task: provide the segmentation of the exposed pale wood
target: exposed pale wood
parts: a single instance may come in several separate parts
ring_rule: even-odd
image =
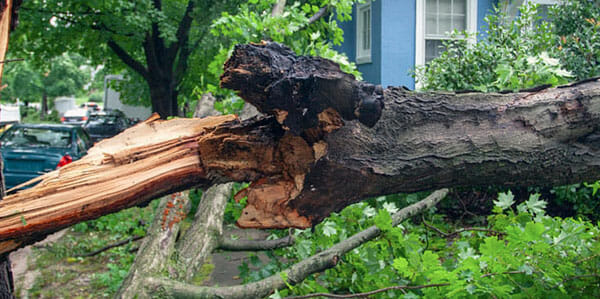
[[[0,14],[0,61],[5,61],[6,53],[8,49],[9,40],[9,36],[11,25],[12,12],[13,0],[1,0],[5,3],[3,4],[4,10]],[[4,65],[6,63],[0,63],[0,91],[2,88],[2,77]]]
[[[34,187],[6,197],[0,204],[0,252],[11,250],[18,243],[28,242],[47,233],[84,220],[93,218],[144,202],[151,199],[196,185],[210,185],[214,181],[224,181],[222,173],[234,173],[239,180],[254,180],[262,170],[273,174],[279,172],[268,153],[276,153],[275,143],[270,139],[259,140],[256,136],[247,138],[235,115],[200,119],[175,119],[168,121],[152,118],[111,139],[100,142],[82,159],[41,177],[41,182]],[[243,152],[240,158],[226,146],[239,147],[238,141],[245,146],[256,146],[256,152]],[[236,136],[235,130],[244,135],[241,139]],[[265,131],[260,138],[269,137],[269,132]],[[256,123],[253,129],[260,131],[260,124]],[[228,162],[228,157],[234,160],[233,164]],[[243,171],[233,171],[239,168]]]

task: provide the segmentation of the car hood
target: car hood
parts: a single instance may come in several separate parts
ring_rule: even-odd
[[[2,147],[0,150],[4,163],[4,172],[33,173],[40,174],[54,170],[62,157],[66,154],[71,155],[69,149],[61,148],[51,148],[47,147],[35,148],[11,147]]]

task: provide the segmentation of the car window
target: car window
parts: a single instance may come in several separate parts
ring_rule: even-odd
[[[87,147],[86,143],[82,140],[81,135],[78,135],[76,138],[76,142],[78,150],[79,153],[83,153],[87,152]]]
[[[93,123],[99,125],[105,124],[110,125],[112,125],[116,123],[117,121],[117,117],[113,115],[91,115],[89,119],[89,123]]]
[[[82,129],[77,131],[78,139],[81,139],[83,142],[84,146],[84,150],[86,150],[93,145],[91,139],[86,131]]]
[[[70,147],[71,141],[71,134],[67,131],[62,131],[45,128],[13,128],[3,135],[0,141],[1,145],[7,147],[47,147],[66,148]]]

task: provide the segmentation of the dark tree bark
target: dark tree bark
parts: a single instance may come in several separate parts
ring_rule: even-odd
[[[142,45],[145,57],[145,65],[132,56],[113,39],[108,39],[107,44],[119,59],[145,80],[149,88],[152,107],[153,112],[157,113],[163,118],[179,115],[178,102],[179,87],[188,68],[188,60],[191,53],[194,49],[190,44],[189,35],[192,24],[194,12],[199,12],[201,18],[206,18],[215,1],[203,1],[198,8],[198,0],[189,0],[183,15],[178,25],[176,33],[177,41],[169,43],[163,39],[158,23],[153,23],[150,30],[146,33],[146,37]],[[155,9],[162,11],[162,0],[153,0]],[[98,26],[97,30],[106,30],[105,26]]]
[[[264,219],[272,219],[284,205],[314,223],[321,221],[325,216],[365,197],[401,192],[413,192],[443,187],[500,185],[507,186],[550,186],[600,179],[600,84],[597,79],[574,85],[513,94],[483,93],[420,93],[392,87],[386,89],[353,80],[353,76],[341,72],[338,66],[324,59],[297,57],[287,48],[277,44],[239,45],[225,67],[221,85],[237,90],[240,96],[266,114],[276,115],[283,127],[300,136],[317,151],[316,145],[325,142],[324,149],[301,182],[302,187],[298,195],[273,199],[262,194],[267,184],[252,186],[244,191],[249,204],[239,222],[243,227],[289,226],[289,223],[265,223]],[[328,134],[323,129],[324,113],[330,116],[337,113],[344,121],[340,128]],[[291,226],[305,226],[301,221]],[[322,139],[315,137],[324,134]]]

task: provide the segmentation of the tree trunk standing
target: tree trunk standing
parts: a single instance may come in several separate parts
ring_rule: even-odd
[[[41,104],[41,106],[40,119],[44,121],[47,115],[48,108],[47,101],[47,94],[45,90],[42,95]]]
[[[148,83],[150,88],[150,93],[153,113],[154,112],[158,113],[162,118],[166,118],[170,116],[176,116],[179,114],[178,111],[177,99],[178,93],[175,89],[170,87],[174,84],[171,80],[167,80],[162,82],[158,79],[149,81],[153,83]],[[155,82],[161,82],[159,83],[154,83]]]

